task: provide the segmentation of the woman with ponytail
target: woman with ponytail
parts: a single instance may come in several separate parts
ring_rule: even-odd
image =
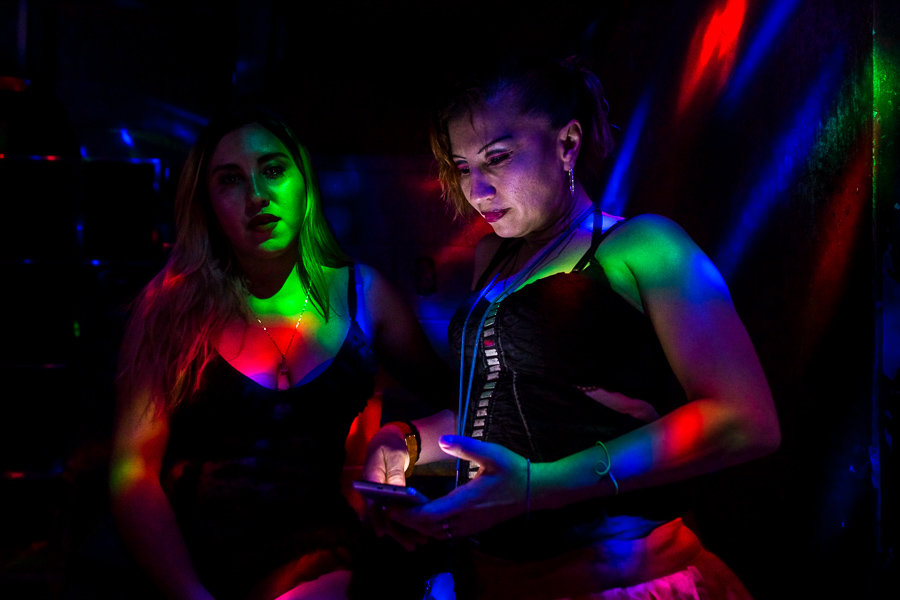
[[[450,322],[449,335],[460,365],[458,421],[454,428],[427,432],[443,452],[458,459],[457,488],[446,496],[416,508],[391,507],[377,516],[379,525],[411,548],[425,538],[454,539],[457,550],[456,587],[459,598],[538,600],[569,598],[617,599],[748,598],[747,591],[723,562],[707,551],[680,519],[686,510],[682,481],[772,452],[780,444],[780,431],[767,380],[718,270],[682,229],[664,217],[646,214],[625,219],[601,212],[598,203],[604,184],[602,173],[612,145],[602,88],[595,75],[572,61],[512,64],[460,86],[433,121],[432,143],[446,200],[462,214],[476,210],[494,229],[477,245],[471,295]],[[364,473],[371,480],[403,483],[402,453],[397,433],[384,430],[374,437]]]
[[[200,136],[185,165],[176,196],[177,240],[166,266],[141,293],[131,317],[121,352],[116,425],[112,451],[110,482],[113,516],[122,541],[146,578],[108,591],[103,597],[283,600],[344,598],[358,558],[359,520],[340,492],[345,440],[354,420],[372,394],[378,360],[413,391],[433,393],[445,379],[445,369],[397,292],[371,268],[351,262],[338,246],[325,221],[310,159],[291,131],[276,115],[255,108],[214,120]]]

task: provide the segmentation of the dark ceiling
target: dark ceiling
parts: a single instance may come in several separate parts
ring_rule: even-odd
[[[55,101],[66,113],[83,154],[114,155],[119,130],[128,128],[144,155],[178,159],[204,119],[237,99],[258,99],[286,114],[314,153],[341,154],[417,155],[426,153],[427,116],[437,94],[469,67],[503,53],[536,51],[559,55],[577,53],[596,58],[603,53],[628,1],[569,2],[563,10],[557,2],[362,2],[214,1],[63,0],[4,3],[0,16],[4,41],[0,46],[0,73],[30,80],[31,110]]]

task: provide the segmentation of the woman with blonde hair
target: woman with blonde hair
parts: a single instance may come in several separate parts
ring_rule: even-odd
[[[130,319],[120,358],[117,418],[113,442],[110,481],[113,516],[124,543],[149,581],[167,598],[301,599],[345,597],[359,546],[359,521],[339,490],[349,428],[373,392],[373,378],[378,361],[415,392],[433,390],[446,373],[412,313],[389,283],[371,268],[353,263],[340,249],[323,216],[317,185],[307,152],[281,119],[263,110],[249,109],[212,121],[190,153],[180,181],[176,201],[177,240],[165,268],[144,288]],[[125,597],[139,597],[138,590],[118,590]]]

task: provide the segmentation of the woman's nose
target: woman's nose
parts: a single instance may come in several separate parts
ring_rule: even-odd
[[[476,171],[470,173],[470,197],[472,202],[476,203],[484,201],[493,197],[497,190],[487,181],[485,177]]]
[[[250,195],[248,199],[249,203],[263,207],[269,205],[268,189],[264,181],[259,180],[261,176],[257,175],[252,178],[252,184],[249,191]]]

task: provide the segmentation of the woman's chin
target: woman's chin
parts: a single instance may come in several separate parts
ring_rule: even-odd
[[[240,260],[247,259],[254,261],[272,261],[283,260],[289,257],[295,260],[299,259],[299,251],[296,245],[282,240],[274,239],[270,239],[263,242],[244,251],[235,250]]]
[[[502,221],[498,221],[490,224],[495,234],[502,238],[512,238],[521,237],[522,233],[518,229],[507,224],[502,223]]]

